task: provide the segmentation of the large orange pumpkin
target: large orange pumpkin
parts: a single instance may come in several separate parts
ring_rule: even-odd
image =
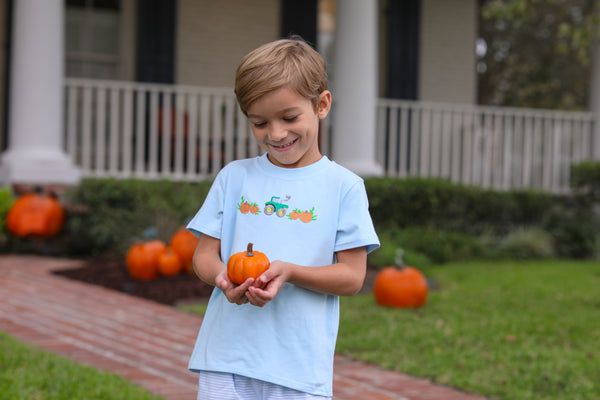
[[[174,276],[182,272],[183,266],[181,258],[169,247],[167,247],[166,251],[160,254],[158,258],[158,271],[161,275],[166,276]]]
[[[415,308],[423,306],[426,303],[428,294],[428,285],[425,277],[417,268],[402,265],[400,252],[396,265],[383,268],[376,277],[374,284],[373,291],[376,302],[380,305],[399,308],[406,308],[410,307]]]
[[[257,278],[269,268],[270,263],[267,257],[264,253],[257,251],[253,251],[253,244],[249,243],[246,251],[233,254],[229,259],[227,263],[227,270],[229,278],[236,284],[241,284],[249,278]]]
[[[45,195],[37,193],[27,193],[20,196],[11,207],[7,213],[6,222],[8,231],[12,234],[19,237],[25,237],[29,236],[47,238],[55,237],[62,230],[65,220],[65,213],[64,209],[55,197]]]
[[[189,272],[193,272],[193,256],[199,239],[193,234],[185,228],[179,228],[171,238],[169,245],[173,251],[175,253],[180,257],[184,269]]]
[[[156,239],[150,241],[135,243],[129,249],[126,255],[126,266],[129,273],[133,278],[141,280],[151,280],[157,278],[159,274],[158,266],[160,255],[166,252],[167,245],[160,240]]]

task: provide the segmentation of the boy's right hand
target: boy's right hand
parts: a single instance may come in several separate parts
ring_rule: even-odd
[[[254,279],[249,277],[243,284],[237,285],[233,282],[231,280],[228,275],[226,270],[217,275],[215,279],[215,286],[222,290],[228,300],[232,303],[240,305],[244,304],[248,302],[248,298],[246,297],[246,293],[249,287],[253,285]]]

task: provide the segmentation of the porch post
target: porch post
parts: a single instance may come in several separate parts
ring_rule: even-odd
[[[600,39],[598,36],[600,32],[595,32],[592,47],[591,81],[590,86],[590,111],[594,114],[593,131],[593,144],[592,155],[593,159],[600,160]]]
[[[383,171],[375,158],[376,151],[377,55],[377,0],[338,0],[336,8],[336,26],[333,49],[332,70],[332,91],[333,95],[332,124],[333,129],[332,156],[335,161],[362,176],[381,175]]]
[[[14,2],[11,68],[11,79],[9,83],[9,99],[8,150],[0,157],[0,182],[6,184],[75,184],[79,179],[80,172],[71,162],[63,150],[63,120],[64,8],[64,0],[20,0]]]

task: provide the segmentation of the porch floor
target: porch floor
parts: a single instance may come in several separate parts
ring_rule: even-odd
[[[187,371],[187,362],[202,320],[197,316],[178,311],[174,308],[93,285],[71,280],[52,274],[52,270],[81,267],[82,261],[22,255],[5,255],[0,258],[0,330],[18,339],[75,361],[115,373],[146,388],[150,391],[169,400],[196,399],[197,374]],[[480,396],[469,394],[400,373],[385,371],[371,365],[351,360],[338,355],[335,359],[334,374],[334,400],[485,400]]]

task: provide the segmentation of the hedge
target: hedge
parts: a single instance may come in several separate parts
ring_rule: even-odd
[[[600,162],[581,164],[572,168],[573,195],[560,195],[530,190],[499,191],[457,184],[445,179],[427,178],[370,178],[365,180],[372,217],[377,229],[383,236],[407,243],[416,251],[430,249],[426,256],[436,263],[452,257],[475,257],[487,252],[475,238],[494,237],[503,238],[518,230],[533,229],[533,234],[522,234],[515,236],[534,242],[546,237],[538,231],[547,232],[552,240],[555,254],[560,257],[588,258],[598,256],[600,245],[600,223],[597,210],[600,197]],[[6,252],[40,252],[53,255],[86,256],[123,254],[134,241],[152,236],[167,241],[176,229],[185,224],[196,212],[204,200],[212,182],[208,181],[193,183],[166,181],[146,181],[134,179],[94,179],[90,178],[67,190],[61,199],[67,210],[67,225],[59,237],[42,242],[0,236],[0,250]],[[5,196],[5,207],[13,199],[9,196]]]

